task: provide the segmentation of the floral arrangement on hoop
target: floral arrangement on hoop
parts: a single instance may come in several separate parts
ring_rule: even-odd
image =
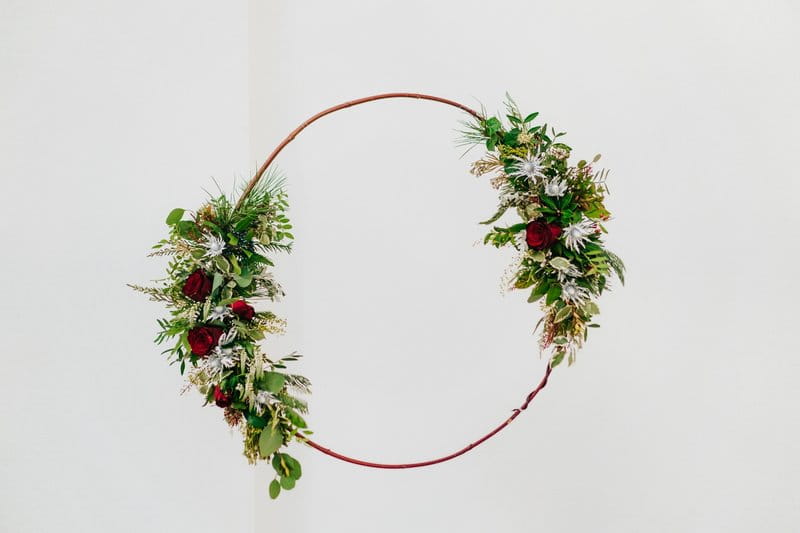
[[[387,93],[345,102],[322,111],[302,123],[281,142],[242,191],[236,204],[223,193],[210,199],[195,212],[175,208],[166,218],[170,235],[156,244],[150,256],[169,256],[167,275],[153,287],[129,285],[154,300],[165,303],[171,315],[160,320],[156,343],[170,343],[164,353],[187,376],[188,388],[196,388],[209,403],[221,408],[227,424],[243,433],[244,454],[251,463],[268,460],[276,473],[268,488],[271,498],[293,488],[303,473],[299,462],[281,449],[293,440],[303,442],[329,456],[366,467],[396,469],[424,467],[460,457],[508,426],[547,384],[550,372],[565,359],[572,364],[600,310],[595,301],[608,287],[612,273],[624,283],[624,264],[602,244],[603,223],[611,217],[604,204],[608,171],[593,169],[599,157],[569,165],[570,147],[557,140],[565,134],[533,123],[538,113],[523,116],[514,102],[508,98],[506,120],[477,112],[450,99],[415,93]],[[535,329],[543,324],[540,342],[541,351],[551,349],[543,380],[505,421],[483,437],[453,453],[430,461],[393,464],[365,461],[342,455],[314,442],[303,418],[308,408],[301,396],[310,393],[309,379],[289,371],[288,365],[301,357],[295,352],[278,359],[268,356],[259,344],[268,335],[283,333],[285,322],[269,310],[256,310],[256,303],[277,301],[284,293],[271,273],[273,253],[290,252],[293,238],[283,180],[268,168],[274,159],[303,129],[320,118],[341,109],[385,98],[421,98],[457,107],[472,116],[463,133],[463,144],[483,144],[489,152],[471,166],[473,175],[494,174],[490,182],[500,193],[499,210],[484,224],[493,226],[483,241],[499,248],[509,246],[522,252],[509,282],[511,289],[531,289],[529,302],[540,301],[544,314]],[[512,208],[522,221],[505,227],[493,225]]]
[[[507,211],[513,209],[522,221],[505,227],[495,226],[486,234],[484,242],[499,248],[510,246],[522,252],[509,283],[511,289],[531,289],[528,302],[540,301],[544,314],[533,331],[543,325],[540,341],[541,350],[551,349],[550,364],[553,368],[566,359],[571,365],[588,335],[588,328],[600,327],[592,319],[600,310],[595,300],[609,287],[609,277],[614,272],[624,285],[624,264],[620,258],[604,247],[601,236],[606,230],[603,223],[611,217],[603,202],[609,191],[606,184],[607,170],[595,170],[594,165],[600,158],[599,154],[589,162],[582,160],[573,165],[567,163],[572,148],[557,140],[566,134],[534,123],[538,112],[523,116],[515,102],[507,95],[506,122],[497,117],[471,120],[463,133],[463,145],[485,145],[488,153],[472,165],[471,172],[477,176],[492,174],[491,185],[499,191],[500,200],[497,212],[482,224],[491,225],[500,220]]]
[[[271,359],[258,344],[266,335],[283,333],[285,322],[270,311],[256,311],[253,304],[259,301],[275,301],[284,293],[270,272],[272,252],[290,252],[293,237],[291,224],[286,214],[288,203],[282,180],[272,174],[267,176],[236,205],[224,194],[212,198],[193,214],[176,208],[165,218],[170,230],[169,237],[156,244],[150,256],[170,256],[167,275],[156,287],[129,286],[154,300],[166,303],[171,317],[157,321],[161,329],[155,340],[158,344],[175,341],[163,353],[187,375],[189,387],[195,387],[205,398],[206,404],[214,404],[223,410],[225,420],[232,427],[241,430],[244,440],[244,454],[252,464],[261,459],[270,460],[276,475],[269,487],[270,496],[276,498],[282,489],[292,489],[302,474],[301,465],[295,458],[278,450],[293,439],[301,440],[310,433],[302,416],[307,410],[306,403],[296,395],[310,393],[310,381],[303,376],[287,372],[287,364],[301,357],[293,353],[279,359]]]

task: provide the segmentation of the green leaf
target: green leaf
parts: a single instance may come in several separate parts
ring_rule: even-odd
[[[263,383],[265,388],[268,392],[275,393],[279,392],[282,389],[285,382],[285,375],[275,372],[264,372]]]
[[[277,428],[271,427],[267,427],[260,433],[258,444],[260,453],[263,458],[267,458],[278,450],[283,444],[283,435]]]
[[[296,483],[295,479],[294,479],[290,477],[282,477],[280,480],[280,484],[282,488],[286,490],[290,490],[294,488]]]
[[[491,224],[495,222],[501,218],[502,216],[507,210],[509,206],[501,206],[495,214],[489,219],[480,223],[480,224],[485,225]]]
[[[535,287],[528,299],[529,304],[538,300],[547,293],[549,289],[549,285],[547,281],[542,281]]]
[[[488,134],[490,135],[496,132],[502,128],[502,124],[498,118],[495,117],[491,117],[485,121],[485,126]]]
[[[567,259],[562,257],[553,257],[549,262],[552,267],[558,270],[565,271],[572,266],[571,262]]]
[[[271,499],[275,499],[279,496],[281,488],[281,487],[280,483],[276,480],[274,480],[270,483],[269,488],[269,495]]]
[[[255,428],[260,429],[264,428],[267,424],[267,420],[262,417],[252,414],[247,414],[247,420],[248,424]]]
[[[212,285],[212,293],[218,289],[222,284],[224,280],[224,278],[221,273],[216,272],[218,273],[214,273]]]
[[[556,315],[554,319],[554,323],[560,322],[564,320],[571,315],[573,310],[571,306],[566,306],[560,310]]]
[[[531,122],[533,120],[537,117],[539,113],[537,112],[535,112],[530,114],[522,121],[525,123]]]
[[[250,285],[252,281],[252,277],[251,275],[243,276],[236,276],[235,274],[234,279],[238,285],[240,287],[244,288]]]
[[[550,305],[556,301],[561,295],[562,289],[560,285],[554,285],[548,289],[547,294],[546,301],[546,305]]]
[[[174,225],[178,223],[181,219],[185,213],[185,209],[179,208],[174,208],[168,215],[166,219],[166,225]]]
[[[565,352],[555,352],[552,357],[550,363],[551,368],[555,368],[557,366],[563,361],[565,354]]]
[[[546,254],[542,251],[535,251],[530,254],[531,261],[532,260],[540,263],[546,258]]]
[[[583,310],[586,314],[591,315],[599,314],[600,310],[598,306],[595,302],[590,301],[585,304],[584,303]]]
[[[288,454],[283,453],[281,456],[289,471],[288,476],[294,478],[292,479],[299,480],[302,476],[302,469],[300,463],[294,458]]]
[[[305,420],[297,413],[288,407],[286,410],[286,416],[292,423],[292,424],[298,428],[307,428],[307,424]]]
[[[214,262],[219,269],[224,272],[230,272],[230,265],[228,261],[227,261],[225,257],[221,255],[214,257]]]
[[[233,272],[238,275],[242,275],[242,271],[238,261],[235,256],[231,256],[230,259],[231,264],[233,268]]]
[[[557,336],[553,341],[554,344],[559,345],[564,345],[568,343],[568,341],[567,337],[563,336]]]

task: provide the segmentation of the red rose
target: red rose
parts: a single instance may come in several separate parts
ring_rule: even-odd
[[[216,345],[223,332],[222,328],[211,326],[203,326],[194,328],[188,332],[187,339],[194,354],[203,357],[207,356]]]
[[[212,281],[203,271],[198,269],[189,276],[185,282],[182,291],[185,296],[196,301],[203,301],[211,293],[212,285]]]
[[[526,241],[529,247],[536,250],[542,250],[551,246],[558,238],[562,231],[561,227],[553,223],[547,223],[539,221],[531,221],[526,227]]]
[[[231,303],[231,308],[232,312],[242,319],[246,320],[250,320],[255,316],[255,311],[253,307],[248,304],[243,300],[239,300]]]
[[[223,392],[219,385],[215,385],[214,392],[214,397],[216,405],[220,407],[228,407],[232,402],[231,395],[227,394]]]

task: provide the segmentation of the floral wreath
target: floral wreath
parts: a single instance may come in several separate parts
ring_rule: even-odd
[[[196,388],[209,403],[221,408],[228,426],[240,429],[244,439],[244,454],[250,462],[269,461],[276,473],[268,488],[271,499],[292,488],[302,475],[301,464],[283,449],[294,439],[338,459],[367,467],[399,469],[427,466],[453,459],[475,448],[509,425],[545,386],[553,369],[565,359],[572,364],[599,312],[595,299],[607,289],[613,273],[624,283],[624,264],[602,244],[603,224],[611,216],[604,205],[607,171],[593,168],[599,157],[569,165],[570,147],[558,140],[564,135],[545,125],[534,125],[538,112],[523,116],[511,98],[507,99],[505,121],[443,98],[415,93],[386,93],[351,101],[327,109],[306,120],[281,142],[242,190],[236,202],[224,194],[212,197],[194,212],[174,208],[166,218],[170,236],[158,242],[149,256],[169,256],[166,276],[151,287],[129,286],[168,306],[170,317],[158,320],[160,329],[154,342],[169,346],[162,353],[187,377],[187,388]],[[463,145],[484,145],[488,153],[471,165],[474,176],[492,174],[491,185],[500,192],[499,210],[482,224],[493,225],[483,241],[496,247],[510,246],[521,252],[508,285],[513,289],[530,289],[529,303],[539,301],[544,314],[534,330],[541,326],[540,349],[549,353],[544,378],[506,420],[480,439],[447,456],[415,463],[389,464],[364,461],[339,454],[312,441],[305,419],[310,382],[306,377],[289,372],[288,365],[301,357],[296,351],[276,360],[258,344],[268,336],[283,333],[285,321],[261,306],[285,295],[272,274],[274,254],[290,251],[293,239],[284,180],[269,167],[282,149],[310,124],[328,114],[359,104],[389,98],[412,98],[440,102],[460,109],[471,116],[462,133]],[[521,221],[507,226],[495,225],[511,209]]]

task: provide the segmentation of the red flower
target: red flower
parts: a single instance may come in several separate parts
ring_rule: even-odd
[[[187,339],[194,354],[203,357],[207,356],[216,345],[223,332],[222,328],[211,326],[203,326],[194,328],[188,332]]]
[[[248,304],[243,300],[239,300],[231,303],[231,308],[232,312],[242,319],[246,320],[250,320],[255,316],[255,311],[253,307]]]
[[[203,301],[211,293],[212,285],[212,280],[203,271],[198,269],[189,276],[185,282],[182,291],[185,296],[196,301]]]
[[[216,405],[220,407],[227,407],[232,404],[232,400],[231,395],[227,394],[223,392],[219,385],[215,385],[214,392],[214,397]]]
[[[526,227],[526,241],[529,247],[536,250],[542,250],[550,247],[558,238],[562,231],[561,227],[553,223],[547,223],[539,221],[531,221]]]

